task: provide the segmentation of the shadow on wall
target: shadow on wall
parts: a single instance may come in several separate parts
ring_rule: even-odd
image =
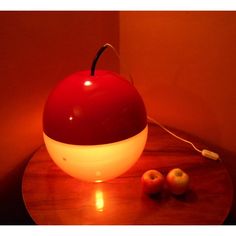
[[[25,207],[22,196],[21,187],[21,183],[24,171],[27,164],[30,158],[32,157],[33,153],[28,157],[26,158],[20,163],[12,170],[0,180],[0,187],[1,185],[0,194],[0,224],[3,225],[33,225],[35,224],[28,213]]]

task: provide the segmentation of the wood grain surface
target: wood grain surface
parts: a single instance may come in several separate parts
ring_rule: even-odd
[[[230,211],[233,195],[233,189],[231,180],[225,167],[223,161],[214,161],[203,158],[200,154],[194,151],[189,145],[177,140],[158,127],[149,124],[149,134],[147,144],[145,150],[140,158],[134,166],[127,172],[121,176],[113,180],[102,183],[89,183],[80,181],[69,176],[60,170],[54,163],[49,156],[44,145],[33,156],[25,170],[22,183],[22,192],[24,201],[27,209],[33,219],[37,224],[44,225],[158,225],[162,224],[175,225],[179,224],[184,225],[209,225],[222,224]],[[182,196],[173,196],[166,187],[159,195],[153,197],[149,197],[142,192],[140,179],[145,170],[156,169],[166,175],[168,171],[176,167],[181,168],[189,174],[191,182],[189,191]],[[182,132],[176,131],[180,135],[193,141],[200,148],[208,148],[203,144],[196,139]]]

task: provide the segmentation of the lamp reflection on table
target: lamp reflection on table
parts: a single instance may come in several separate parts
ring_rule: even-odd
[[[96,211],[103,212],[104,208],[104,202],[103,191],[101,190],[96,190],[95,195],[95,201]]]

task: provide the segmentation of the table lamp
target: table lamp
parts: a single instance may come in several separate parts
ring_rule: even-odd
[[[142,99],[140,95],[133,85],[127,80],[118,74],[111,71],[103,70],[96,70],[96,64],[99,57],[108,46],[106,43],[97,53],[91,67],[91,70],[81,71],[73,74],[61,81],[52,91],[49,95],[44,107],[43,118],[43,136],[46,147],[49,154],[58,167],[71,176],[81,180],[96,182],[100,182],[112,179],[124,173],[137,161],[141,154],[146,143],[148,130],[147,125],[147,117],[145,107]]]

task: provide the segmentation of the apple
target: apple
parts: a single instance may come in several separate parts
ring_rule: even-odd
[[[147,194],[154,194],[159,193],[162,189],[164,185],[165,180],[163,174],[156,170],[148,170],[143,174],[141,178],[142,188],[143,192],[144,192]]]
[[[188,190],[189,186],[190,179],[188,174],[183,171],[183,170],[179,168],[175,168],[171,170],[170,170],[166,177],[166,179],[167,185],[170,190],[173,194],[180,195],[184,193]]]

